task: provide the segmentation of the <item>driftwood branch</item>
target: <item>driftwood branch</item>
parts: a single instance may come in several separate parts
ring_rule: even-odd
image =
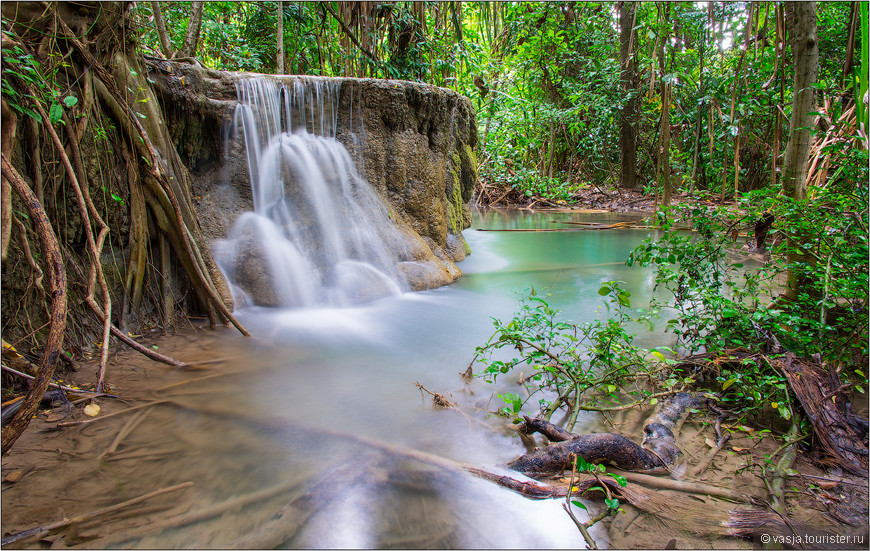
[[[559,472],[569,467],[572,456],[579,456],[592,463],[609,463],[626,470],[659,473],[667,472],[675,465],[681,454],[676,442],[675,434],[690,409],[701,405],[702,401],[696,396],[686,393],[678,393],[664,403],[660,411],[648,420],[644,427],[643,447],[621,435],[609,433],[588,434],[580,436],[571,434],[545,421],[528,419],[524,424],[527,431],[540,431],[554,443],[508,463],[508,467],[521,472],[538,474]]]

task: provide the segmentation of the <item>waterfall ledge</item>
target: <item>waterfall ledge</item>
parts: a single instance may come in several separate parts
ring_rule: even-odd
[[[148,60],[148,75],[165,111],[169,136],[192,174],[193,200],[204,235],[213,241],[226,237],[240,215],[253,209],[254,203],[243,140],[232,132],[233,115],[237,104],[236,83],[256,75],[291,85],[298,81],[320,80],[340,83],[335,138],[348,149],[362,175],[391,208],[390,217],[413,244],[397,267],[413,290],[434,288],[450,283],[462,275],[456,264],[470,252],[461,232],[471,224],[469,205],[477,178],[477,165],[474,151],[478,138],[474,110],[469,100],[451,90],[420,83],[391,80],[294,76],[269,76],[208,70],[188,63]]]

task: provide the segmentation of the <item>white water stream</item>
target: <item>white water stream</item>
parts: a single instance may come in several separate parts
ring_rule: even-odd
[[[234,284],[233,291],[239,305],[257,304],[284,307],[343,306],[398,294],[408,287],[396,267],[400,253],[406,245],[390,218],[389,209],[360,174],[346,148],[336,138],[339,82],[321,79],[298,80],[292,85],[261,78],[252,78],[237,83],[239,99],[235,120],[236,129],[244,136],[253,196],[254,210],[239,217],[227,239],[215,244],[216,259]]]

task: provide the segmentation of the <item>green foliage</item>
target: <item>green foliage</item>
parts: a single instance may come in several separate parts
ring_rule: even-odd
[[[600,481],[599,475],[609,475],[622,487],[627,486],[628,481],[624,476],[613,473],[607,473],[604,465],[587,462],[583,457],[577,456],[574,462],[574,467],[578,473],[592,474]],[[611,514],[615,514],[621,511],[619,498],[613,497],[603,484],[602,485],[590,487],[587,491],[602,491],[606,496],[604,502]],[[585,505],[578,501],[572,500],[572,504],[585,510],[587,510]]]
[[[40,63],[31,53],[26,53],[18,46],[4,49],[2,62],[4,78],[0,84],[0,91],[10,107],[20,113],[42,123],[42,118],[37,111],[32,108],[32,101],[48,107],[49,122],[53,125],[63,120],[64,108],[71,109],[78,103],[78,98],[68,93],[64,95],[58,88],[56,81],[56,74],[59,68],[69,66],[65,61],[56,62],[51,58],[47,64]]]
[[[734,348],[780,353],[788,350],[802,357],[819,356],[822,360],[846,367],[841,376],[862,391],[868,382],[862,369],[868,358],[868,187],[867,154],[850,148],[827,185],[811,200],[800,202],[763,190],[747,193],[740,202],[745,214],[738,218],[727,208],[683,205],[673,210],[664,220],[663,232],[657,239],[648,239],[631,253],[627,264],[655,265],[657,288],[666,289],[673,300],[654,303],[655,308],[669,307],[676,313],[666,327],[677,336],[680,348],[687,352],[703,351],[723,354]],[[724,368],[718,375],[724,399],[753,410],[769,404],[787,419],[793,414],[785,378],[762,359],[745,359],[740,365]],[[772,215],[775,221],[768,261],[737,261],[739,244],[734,241],[738,227],[752,227],[763,215]],[[847,142],[834,140],[830,148],[848,148]]]
[[[621,282],[611,281],[603,284],[598,293],[608,299],[606,305],[612,316],[578,325],[559,319],[559,313],[532,288],[523,299],[516,315],[508,323],[494,318],[495,332],[485,344],[477,348],[479,362],[485,367],[479,376],[490,383],[517,367],[532,368],[523,383],[529,395],[524,399],[515,392],[499,395],[508,406],[500,411],[507,416],[516,417],[535,395],[546,419],[561,407],[570,404],[571,419],[566,427],[570,431],[578,411],[622,406],[619,399],[627,394],[637,400],[644,400],[650,394],[634,383],[639,379],[650,377],[660,369],[661,362],[645,358],[645,351],[633,345],[634,336],[624,328],[630,320],[630,292],[623,288]],[[494,353],[502,349],[513,349],[517,354],[507,361]]]

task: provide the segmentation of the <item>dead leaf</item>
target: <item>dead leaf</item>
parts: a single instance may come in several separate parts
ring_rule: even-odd
[[[708,436],[705,440],[706,445],[712,448],[716,447],[716,443],[710,438]]]
[[[92,403],[84,407],[84,414],[90,417],[94,417],[98,415],[101,409],[99,405]]]
[[[16,483],[22,478],[24,474],[24,470],[16,470],[9,474],[4,478],[5,481],[11,483]]]
[[[732,446],[732,450],[736,452],[743,452],[751,450],[748,448]]]
[[[58,413],[49,413],[46,418],[46,422],[56,422],[62,420],[65,416],[64,414]]]

